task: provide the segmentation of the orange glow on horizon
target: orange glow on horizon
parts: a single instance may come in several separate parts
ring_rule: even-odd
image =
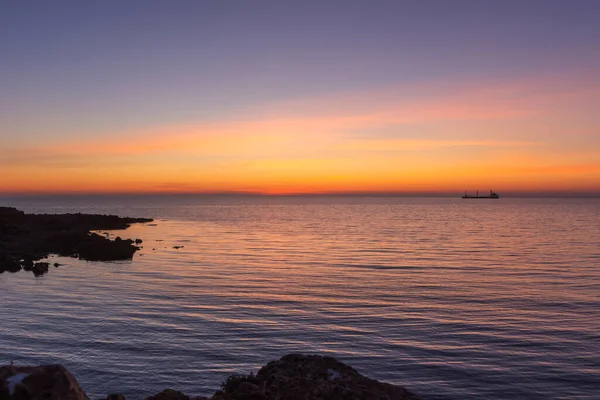
[[[581,83],[572,91],[567,83],[553,91],[535,89],[551,84],[534,82],[527,85],[507,84],[474,86],[457,93],[423,96],[416,100],[389,91],[379,99],[371,93],[354,97],[340,96],[334,101],[304,100],[296,105],[296,111],[278,109],[278,105],[253,118],[135,129],[84,138],[53,138],[39,145],[6,149],[0,161],[0,193],[147,193],[171,193],[251,192],[269,194],[365,192],[434,193],[493,188],[497,191],[523,191],[600,192],[600,127],[578,117],[578,104],[600,100],[600,95]]]

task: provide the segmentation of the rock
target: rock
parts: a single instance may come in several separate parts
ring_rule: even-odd
[[[22,217],[26,214],[24,212],[17,209],[13,207],[0,207],[0,221],[4,220],[7,218],[13,219]]]
[[[47,262],[36,262],[34,265],[32,270],[35,276],[40,276],[48,272],[49,268],[49,263]]]
[[[19,261],[13,256],[8,254],[4,254],[0,253],[0,272],[7,271],[12,273],[17,272],[21,270],[21,265]]]
[[[94,233],[90,233],[86,239],[79,242],[76,249],[79,258],[90,261],[107,261],[132,259],[133,255],[137,249],[134,245],[133,247],[131,240],[123,240],[118,237],[113,241]]]
[[[177,245],[172,247],[174,248],[172,249],[179,249],[185,247],[182,245]]]
[[[190,398],[186,395],[181,392],[174,390],[170,389],[166,389],[161,392],[153,396],[147,398],[144,400],[190,400]]]
[[[131,223],[148,222],[153,220],[142,218],[122,218],[117,216],[89,214],[26,214],[16,209],[8,207],[0,207],[0,272],[6,271],[15,272],[20,270],[21,266],[30,271],[34,271],[34,262],[53,254],[80,258],[93,261],[103,261],[131,259],[137,248],[132,240],[123,240],[119,237],[119,243],[114,242],[107,238],[88,232],[109,229],[126,229]],[[38,273],[44,273],[42,267],[38,266]]]
[[[1,230],[2,234],[9,235],[16,235],[22,232],[22,231],[18,226],[12,225],[2,225]]]
[[[126,400],[126,398],[121,394],[109,394],[106,399],[107,400]]]
[[[141,244],[143,242],[142,239],[136,238],[135,240],[135,244]]]
[[[258,400],[267,398],[258,385],[247,381],[242,382],[237,386],[236,391],[241,397],[250,399],[254,399]]]
[[[359,400],[366,399],[389,400],[418,400],[418,397],[402,387],[376,381],[363,376],[349,366],[338,361],[334,358],[315,355],[290,354],[268,364],[259,370],[256,376],[251,375],[247,377],[233,376],[222,384],[222,391],[216,393],[211,400],[248,400],[252,399],[281,400],[316,400],[320,399],[343,400]]]
[[[0,398],[4,399],[19,400],[89,400],[85,393],[71,373],[63,367],[59,365],[47,365],[36,367],[16,367],[10,366],[0,367]]]
[[[209,398],[200,396],[191,398],[193,400],[372,400],[420,400],[417,396],[402,387],[380,382],[363,376],[351,367],[338,361],[334,358],[315,355],[290,354],[261,368],[256,375],[232,375],[223,382],[219,391]],[[57,365],[34,367],[15,367],[11,366],[0,367],[0,400],[89,400],[75,379],[64,367]],[[149,397],[144,400],[190,400],[188,396],[176,390],[168,389]],[[105,400],[125,400],[125,396],[118,394],[109,394]]]
[[[21,261],[21,264],[24,270],[29,271],[30,271],[33,269],[34,263],[33,259],[29,258],[26,258]]]

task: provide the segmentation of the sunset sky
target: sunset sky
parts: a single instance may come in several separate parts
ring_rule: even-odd
[[[0,2],[0,193],[173,192],[350,193],[360,192],[445,193],[493,189],[501,193],[600,193],[600,0],[450,1],[244,1],[15,1]]]

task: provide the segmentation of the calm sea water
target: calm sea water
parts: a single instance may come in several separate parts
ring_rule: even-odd
[[[156,226],[140,224],[112,235],[144,239],[143,248],[131,262],[98,263],[59,258],[65,264],[39,279],[27,272],[0,275],[0,364],[15,360],[18,364],[59,363],[68,366],[93,400],[115,391],[137,400],[171,386],[192,395],[211,394],[229,374],[255,372],[262,365],[289,352],[319,353],[335,356],[369,377],[406,386],[427,399],[600,399],[600,199],[508,199],[492,200],[373,198],[212,198],[192,197],[58,198],[6,199],[1,202],[31,212],[87,212],[156,217]]]

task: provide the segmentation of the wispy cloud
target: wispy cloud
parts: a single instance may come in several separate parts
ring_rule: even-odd
[[[541,146],[543,142],[525,141],[512,141],[490,140],[486,141],[482,140],[429,140],[407,139],[363,139],[361,140],[351,140],[341,145],[343,149],[366,151],[391,151],[416,150],[425,150],[435,148],[462,147],[474,147],[483,148],[490,147],[494,148],[503,147],[508,147]]]
[[[102,188],[131,185],[160,190],[266,190],[270,187],[312,187],[316,185],[356,188],[378,185],[389,188],[404,182],[434,182],[440,179],[461,183],[457,177],[474,176],[502,181],[533,179],[535,175],[569,174],[580,176],[599,173],[595,161],[600,162],[600,156],[589,149],[600,120],[590,113],[583,119],[565,112],[578,104],[589,104],[591,98],[600,100],[600,95],[586,86],[535,80],[460,87],[437,87],[432,83],[420,87],[404,88],[400,87],[334,95],[263,107],[252,116],[231,120],[170,125],[108,133],[104,135],[65,140],[58,138],[50,144],[2,147],[0,165],[4,171],[12,171],[11,185],[35,185],[43,175],[63,180],[66,184]],[[586,162],[575,162],[578,152],[587,154]],[[151,176],[152,180],[140,182],[139,175]],[[572,138],[580,136],[587,141],[577,144]],[[568,144],[570,151],[568,155],[560,153]],[[558,125],[555,120],[560,113],[562,119]],[[560,157],[560,166],[551,161]],[[469,166],[478,165],[477,172]]]

